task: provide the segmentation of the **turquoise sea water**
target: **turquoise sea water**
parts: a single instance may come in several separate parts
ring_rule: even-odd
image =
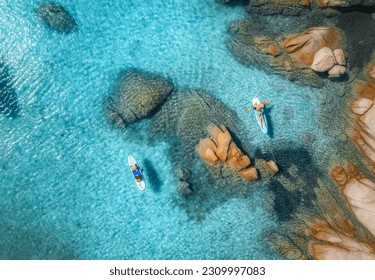
[[[268,249],[262,240],[262,233],[277,226],[276,216],[266,208],[264,203],[268,190],[260,183],[249,198],[231,198],[219,205],[199,221],[190,218],[175,202],[177,182],[171,164],[165,154],[169,151],[167,143],[162,141],[155,147],[149,147],[142,141],[129,140],[129,132],[116,130],[106,120],[102,98],[110,94],[119,72],[131,66],[170,77],[178,88],[201,88],[209,92],[237,113],[250,136],[254,149],[264,149],[273,143],[300,143],[307,131],[319,135],[316,146],[331,140],[317,128],[319,90],[306,87],[300,87],[275,75],[270,75],[255,68],[247,68],[236,61],[225,46],[229,22],[245,17],[243,7],[228,7],[217,4],[214,0],[201,1],[153,0],[59,1],[77,21],[78,31],[65,35],[48,29],[34,14],[38,0],[4,1],[0,3],[1,32],[0,49],[2,59],[12,80],[13,96],[17,102],[16,116],[12,118],[0,113],[0,259],[254,259],[272,259],[281,257]],[[161,183],[157,192],[152,190],[152,181],[147,184],[151,187],[145,192],[140,192],[134,185],[126,164],[127,154],[133,154],[136,158],[149,160],[157,172]],[[265,145],[252,114],[241,109],[249,104],[253,95],[270,99],[272,106],[273,139]]]

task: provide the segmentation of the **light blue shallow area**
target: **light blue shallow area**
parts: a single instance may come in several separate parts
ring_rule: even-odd
[[[258,186],[250,197],[245,199],[234,198],[218,206],[201,221],[190,220],[184,210],[176,205],[176,178],[167,157],[168,145],[162,142],[155,147],[148,147],[142,142],[127,141],[128,131],[119,131],[108,124],[104,114],[103,98],[109,95],[119,72],[129,67],[135,67],[170,77],[178,88],[201,88],[207,90],[236,112],[251,136],[254,148],[262,148],[265,140],[251,112],[243,110],[255,94],[261,99],[268,98],[272,105],[273,141],[290,141],[298,143],[306,131],[319,132],[315,125],[318,100],[318,90],[299,87],[277,76],[269,75],[255,68],[247,68],[235,61],[225,46],[228,24],[245,16],[243,8],[221,6],[213,0],[163,1],[120,0],[60,1],[76,20],[79,26],[78,31],[67,35],[51,31],[35,17],[34,9],[39,1],[21,0],[0,2],[0,51],[12,77],[20,109],[18,117],[11,119],[0,115],[0,258],[29,258],[34,259],[57,258],[92,259],[272,259],[280,257],[268,250],[262,241],[262,233],[276,226],[275,220],[265,207],[266,190]],[[159,173],[162,183],[159,193],[151,189],[141,193],[136,187],[126,164],[127,154],[132,154],[139,160],[148,159]],[[293,110],[295,118],[286,122],[282,116],[286,106]]]

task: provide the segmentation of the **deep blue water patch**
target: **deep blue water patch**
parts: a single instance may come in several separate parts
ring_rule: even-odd
[[[12,118],[18,117],[17,116],[19,112],[19,107],[17,99],[16,93],[12,85],[12,82],[10,74],[7,66],[0,60],[0,111],[4,116]]]

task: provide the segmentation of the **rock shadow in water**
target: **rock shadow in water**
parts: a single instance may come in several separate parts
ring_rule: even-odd
[[[12,80],[7,66],[0,60],[0,112],[5,116],[11,118],[16,118],[18,115],[19,111],[19,107],[15,91],[12,84]]]
[[[279,221],[286,221],[291,219],[293,214],[294,214],[302,207],[310,208],[312,205],[311,201],[315,198],[314,187],[318,185],[318,180],[323,178],[326,176],[313,161],[310,152],[305,148],[301,147],[285,146],[287,147],[278,148],[272,151],[272,155],[267,155],[270,157],[272,156],[278,164],[280,171],[276,176],[272,177],[268,185],[270,191],[274,193],[273,209],[275,212]]]

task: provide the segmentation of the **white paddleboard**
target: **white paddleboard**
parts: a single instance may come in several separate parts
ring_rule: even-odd
[[[259,126],[264,134],[268,134],[268,125],[266,115],[265,116],[264,111],[262,108],[264,123],[261,123],[261,122],[258,116],[259,112],[258,111],[254,109],[256,119]],[[256,97],[254,98],[253,99],[253,106],[260,104],[261,104],[260,100]]]

